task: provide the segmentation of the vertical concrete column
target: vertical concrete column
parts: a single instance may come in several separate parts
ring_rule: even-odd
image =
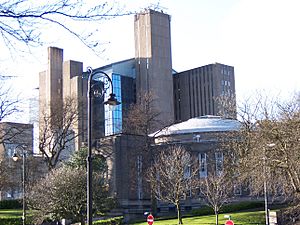
[[[160,115],[161,126],[155,129],[159,129],[166,125],[168,125],[174,121],[174,105],[172,67],[171,48],[170,17],[169,15],[151,10],[146,10],[146,11],[136,15],[135,18],[135,53],[136,63],[137,89],[138,93],[150,92],[157,98],[153,106],[162,113]]]

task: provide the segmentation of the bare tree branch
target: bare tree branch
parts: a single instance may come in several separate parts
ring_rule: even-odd
[[[39,150],[44,156],[46,160],[49,170],[53,169],[62,160],[61,155],[63,154],[68,155],[72,152],[66,152],[69,151],[73,151],[72,141],[79,135],[74,132],[74,126],[78,120],[79,112],[75,99],[69,98],[65,98],[62,105],[58,103],[53,105],[52,112],[48,112],[42,111],[40,118],[40,129]]]
[[[182,219],[180,205],[180,200],[186,197],[191,195],[192,189],[197,180],[194,179],[198,171],[193,167],[192,162],[192,158],[188,152],[182,147],[178,146],[172,146],[161,151],[161,152],[155,160],[154,164],[149,168],[147,175],[149,181],[151,185],[155,195],[157,199],[162,201],[171,203],[175,205],[177,209],[178,217],[178,224],[182,224]]]
[[[43,32],[41,28],[48,27],[52,25],[66,31],[83,43],[83,44],[97,53],[96,47],[100,45],[99,40],[93,39],[94,34],[99,32],[97,28],[87,28],[86,35],[83,31],[82,27],[82,22],[97,22],[121,16],[129,15],[135,13],[126,11],[111,1],[98,1],[93,3],[82,0],[62,0],[40,1],[39,2],[31,0],[2,0],[0,7],[0,34],[7,47],[13,49],[18,49],[14,46],[18,43],[21,43],[28,47],[33,47],[41,45],[45,43],[42,37]]]
[[[263,193],[263,182],[268,182],[268,194],[274,199],[284,200],[289,202],[293,205],[300,205],[300,119],[300,113],[299,94],[290,101],[282,102],[271,100],[263,96],[256,96],[254,107],[244,107],[242,112],[243,116],[241,121],[243,128],[237,135],[239,138],[232,139],[228,148],[232,150],[232,153],[238,162],[235,168],[239,175],[240,180],[249,185],[249,190],[251,190],[251,194],[260,195]]]

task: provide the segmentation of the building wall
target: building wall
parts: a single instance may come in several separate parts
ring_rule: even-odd
[[[47,114],[51,119],[51,115],[57,114],[57,108],[62,107],[63,102],[62,99],[62,87],[63,79],[62,81],[63,57],[63,50],[59,48],[54,47],[50,47],[47,49],[48,53],[48,66],[47,70],[39,74],[39,128],[44,127],[44,119]]]
[[[5,166],[5,170],[8,175],[7,180],[7,184],[0,192],[0,199],[21,198],[22,176],[22,157],[23,149],[28,157],[33,153],[33,124],[26,124],[6,122],[0,122],[0,160],[1,166]],[[16,163],[11,159],[16,152],[20,158]],[[33,174],[35,175],[38,173],[31,173],[30,179],[31,177],[33,180]]]
[[[86,125],[87,115],[86,117],[87,87],[87,80],[82,79],[83,69],[83,64],[84,63],[70,60],[63,62],[63,93],[62,100],[72,99],[72,102],[76,108],[78,113],[78,117],[76,121],[75,120],[72,129],[72,131],[76,137],[74,140],[74,146],[68,146],[71,148],[75,146],[76,150],[80,148],[82,144],[86,139],[85,135]]]
[[[134,207],[142,203],[136,201],[142,201],[150,198],[149,189],[147,186],[145,172],[149,165],[149,157],[148,153],[142,150],[145,143],[144,136],[119,134],[99,139],[97,147],[98,147],[97,151],[107,159],[108,169],[108,176],[111,190],[117,198],[121,207],[127,208]],[[143,169],[143,173],[138,174],[138,167]]]
[[[150,92],[157,98],[154,102],[153,107],[161,112],[159,118],[161,122],[161,126],[156,128],[159,129],[174,122],[173,87],[172,69],[171,50],[170,17],[169,15],[151,10],[146,10],[146,11],[135,16],[135,50],[137,82],[137,88],[138,94],[142,94],[146,92]]]
[[[176,122],[184,121],[191,118],[207,115],[220,115],[220,109],[223,107],[217,98],[224,96],[229,98],[224,98],[224,100],[235,102],[235,87],[234,68],[223,64],[215,63],[175,74],[174,77],[174,95],[175,117]],[[232,118],[236,118],[235,113],[226,116]]]
[[[119,208],[125,216],[133,217],[133,214],[140,215],[145,211],[150,210],[151,205],[150,188],[147,179],[147,171],[151,165],[151,156],[149,151],[143,151],[143,147],[145,140],[140,136],[120,134],[104,138],[100,140],[99,151],[107,158],[109,167],[109,180],[111,189],[117,199],[119,204]],[[177,135],[170,135],[166,136],[163,142],[161,136],[152,147],[152,153],[154,153],[154,157],[158,155],[160,151],[174,145],[183,146],[186,150],[190,152],[194,163],[195,169],[199,169],[197,175],[199,179],[204,178],[217,171],[221,172],[225,166],[224,161],[227,156],[222,151],[222,143],[227,132],[217,132],[214,131],[210,132],[188,133]],[[200,196],[200,192],[193,192],[192,196],[187,196],[182,203],[183,210],[189,210],[203,206]],[[167,215],[174,211],[174,205],[164,202],[157,201],[158,211],[160,215]],[[248,194],[241,189],[241,193],[234,193],[238,199],[244,193]]]
[[[62,86],[63,80],[62,82],[63,60],[63,50],[59,48],[51,47],[49,48],[48,49],[48,68],[46,74],[46,89],[45,93],[46,103],[50,104],[50,107],[54,105],[62,104]],[[55,113],[57,112],[52,112],[50,108],[50,114]]]

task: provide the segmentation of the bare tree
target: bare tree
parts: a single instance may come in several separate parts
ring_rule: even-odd
[[[151,132],[155,131],[156,127],[160,124],[161,121],[159,121],[158,117],[161,113],[158,109],[153,106],[153,104],[156,100],[156,98],[152,92],[145,92],[137,97],[137,102],[136,104],[132,104],[129,108],[128,113],[125,117],[124,122],[123,132],[137,135],[148,136]]]
[[[39,132],[40,136],[39,141],[39,150],[44,156],[49,170],[55,168],[57,164],[71,153],[74,149],[73,142],[78,135],[74,131],[74,127],[78,120],[79,111],[75,99],[71,98],[65,98],[62,104],[57,103],[52,105],[52,111],[50,112],[43,111],[40,116],[40,128]]]
[[[6,83],[0,79],[0,122],[1,122],[5,121],[11,117],[11,116],[16,115],[21,112],[20,106],[21,102],[17,95],[14,95],[12,90],[10,87],[6,87]],[[23,130],[18,130],[18,128],[14,126],[10,126],[6,127],[1,126],[0,129],[0,144],[2,144],[6,142],[12,142],[10,141],[16,137]]]
[[[2,159],[0,161],[0,189],[1,191],[5,189],[6,189],[11,186],[9,172],[7,162]]]
[[[230,147],[233,151],[234,158],[237,160],[236,169],[241,180],[249,185],[252,194],[260,195],[264,192],[263,188],[267,183],[267,192],[269,196],[286,200],[292,205],[299,209],[300,195],[300,171],[299,167],[300,163],[300,144],[299,140],[300,134],[300,114],[299,95],[298,95],[290,101],[281,102],[279,101],[271,101],[266,98],[259,96],[254,107],[243,107],[241,124],[244,126],[238,134],[239,138],[236,138],[235,141],[230,142]],[[292,219],[299,220],[299,216]]]
[[[182,224],[182,216],[180,206],[180,201],[185,197],[190,195],[192,190],[193,185],[196,181],[194,178],[197,173],[197,170],[193,169],[192,162],[192,158],[188,152],[182,147],[178,146],[172,146],[161,151],[161,152],[155,160],[153,165],[149,169],[147,175],[148,179],[151,184],[152,188],[157,199],[163,201],[172,203],[176,206],[178,219],[178,224]]]
[[[217,108],[217,115],[218,115],[224,118],[231,118],[235,119],[237,115],[236,100],[236,96],[234,95],[228,95],[230,96],[225,95],[223,96],[214,97],[214,100],[216,104]]]
[[[22,159],[18,159],[15,163],[12,158],[7,158],[0,163],[0,190],[5,191],[11,194],[14,199],[14,193],[20,193],[22,189],[22,181],[23,177],[22,173],[23,169]],[[47,171],[45,168],[44,162],[42,158],[28,153],[24,153],[26,154],[25,163],[25,182],[26,188],[33,184],[37,181],[44,176]]]
[[[43,36],[43,29],[46,27],[54,27],[70,34],[96,53],[101,53],[97,49],[101,50],[101,44],[98,38],[100,32],[99,27],[99,22],[120,16],[129,15],[135,13],[124,10],[125,7],[119,5],[112,1],[101,1],[87,2],[83,0],[63,0],[41,1],[37,2],[32,0],[2,0],[0,6],[0,15],[1,21],[0,25],[1,37],[7,47],[11,49],[20,50],[15,46],[19,43],[29,47],[34,47],[45,43]],[[149,7],[156,9],[160,8],[158,3]],[[86,22],[90,24],[94,22],[95,26],[86,26]]]
[[[232,182],[225,171],[224,170],[221,174],[211,173],[205,178],[201,179],[200,182],[200,193],[202,194],[202,198],[207,205],[213,209],[215,214],[216,220],[216,225],[218,225],[218,215],[222,207],[229,199],[230,195],[232,192]]]
[[[6,87],[5,88],[6,84],[5,82],[2,83],[0,78],[0,81],[0,122],[4,120],[10,116],[17,113],[21,112],[21,108],[20,110],[19,105],[21,102],[17,95],[17,97],[12,97],[15,95],[12,93],[12,89],[10,87]]]
[[[154,162],[153,145],[153,138],[149,136],[158,126],[161,122],[158,118],[160,114],[160,110],[153,106],[156,98],[152,92],[145,92],[137,97],[137,103],[130,106],[127,115],[125,115],[123,126],[123,133],[135,135],[137,141],[141,142],[141,145],[137,148],[130,152],[132,158],[138,156],[140,160],[145,161],[141,163],[144,165],[150,165]],[[156,215],[156,199],[154,195],[152,190],[150,190],[151,200],[151,210],[154,215]],[[131,166],[132,173],[135,177],[144,176],[146,172],[142,167],[140,174],[136,174],[137,165],[133,164]],[[132,180],[133,185],[138,186],[138,181]],[[141,177],[137,179],[142,179]]]
[[[83,22],[96,22],[122,15],[128,15],[128,12],[122,12],[117,6],[110,2],[106,1],[102,1],[88,4],[82,0],[77,1],[69,0],[54,0],[50,2],[37,2],[30,0],[15,0],[7,1],[5,0],[1,2],[0,11],[1,24],[0,25],[1,36],[7,47],[15,49],[15,43],[22,43],[28,46],[36,46],[44,43],[42,36],[42,28],[46,26],[54,26],[66,31],[81,41],[86,47],[93,49],[100,43],[98,41],[92,39],[93,35],[99,31],[94,28],[88,30],[84,33],[81,28]]]

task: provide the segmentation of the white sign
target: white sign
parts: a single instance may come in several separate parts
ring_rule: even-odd
[[[277,225],[277,213],[275,211],[271,211],[269,214],[269,219],[270,225]]]

